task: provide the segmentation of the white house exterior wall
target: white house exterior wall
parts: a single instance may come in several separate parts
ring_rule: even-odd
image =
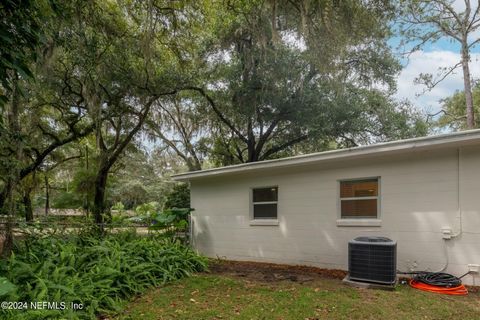
[[[467,264],[480,264],[480,146],[464,147],[430,151],[414,152],[377,158],[317,165],[311,164],[301,166],[191,180],[191,195],[193,212],[193,244],[198,251],[210,257],[220,257],[235,260],[245,260],[307,265],[346,270],[348,261],[348,240],[363,235],[385,236],[397,241],[398,269],[402,271],[417,270],[440,270],[448,262],[446,271],[459,276],[468,271]],[[338,226],[338,180],[371,177],[380,177],[380,226]],[[278,186],[278,225],[259,226],[250,224],[250,197],[251,187]],[[457,236],[450,240],[442,240],[442,227],[450,227]],[[464,278],[464,283],[480,285],[480,277],[470,275]]]

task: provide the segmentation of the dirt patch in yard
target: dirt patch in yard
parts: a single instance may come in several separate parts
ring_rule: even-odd
[[[209,273],[236,277],[250,280],[266,282],[289,281],[301,283],[306,283],[314,280],[323,279],[344,279],[347,274],[347,271],[335,269],[324,269],[315,267],[300,265],[291,265],[267,263],[248,261],[236,261],[216,259],[211,261],[209,265]],[[480,286],[471,286],[465,285],[470,293],[480,294]],[[399,277],[399,283],[403,284],[407,284],[409,279],[404,277]]]
[[[347,272],[342,270],[328,269],[323,269],[309,266],[293,265],[289,265],[243,261],[215,260],[210,262],[209,268],[210,273],[227,275],[252,280],[269,282],[284,281],[289,281],[303,283],[309,282],[321,278],[342,279],[346,276]]]

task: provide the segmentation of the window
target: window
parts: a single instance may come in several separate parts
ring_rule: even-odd
[[[372,179],[352,180],[340,182],[340,205],[341,217],[342,219],[355,218],[371,218],[376,219],[378,215],[378,178],[374,178]]]
[[[264,188],[258,188],[252,189],[252,194],[253,218],[254,220],[261,219],[277,219],[278,190],[278,187],[268,187]]]

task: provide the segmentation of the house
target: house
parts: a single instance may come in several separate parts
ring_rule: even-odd
[[[203,255],[228,259],[305,265],[346,270],[348,265],[348,241],[359,236],[385,236],[397,241],[397,268],[401,271],[423,270],[436,271],[441,270],[459,276],[480,264],[480,129],[462,132],[383,143],[346,149],[323,152],[260,162],[243,164],[174,175],[174,180],[189,182],[191,186],[191,204],[195,210],[192,217],[192,238],[194,247]],[[480,275],[471,273],[462,279],[467,284],[480,285]]]

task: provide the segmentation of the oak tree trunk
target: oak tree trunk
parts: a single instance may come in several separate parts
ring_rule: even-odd
[[[13,192],[12,178],[9,178],[5,186],[6,190],[6,203],[8,207],[5,210],[7,214],[7,220],[5,226],[5,231],[1,253],[2,253],[2,257],[7,258],[10,256],[13,249],[13,213],[14,209]]]
[[[31,196],[29,191],[25,191],[23,197],[23,201],[25,213],[25,218],[26,222],[32,222],[33,220],[33,209],[31,200]]]
[[[7,197],[7,193],[6,190],[2,190],[2,192],[0,192],[0,214],[6,214],[7,211],[5,207]]]
[[[19,171],[18,164],[16,164],[11,168],[11,172],[7,180],[5,188],[7,206],[7,221],[5,227],[5,236],[3,246],[2,255],[6,257],[10,256],[13,248],[13,228],[15,213],[15,205],[13,195],[15,186],[19,179]],[[8,127],[11,134],[18,136],[20,132],[19,113],[20,115],[20,94],[18,86],[18,76],[16,73],[14,77],[14,82],[11,102],[7,113]],[[11,147],[15,150],[16,161],[19,161],[22,157],[22,141],[16,137]]]
[[[100,231],[103,233],[104,229],[105,194],[106,187],[108,176],[108,170],[101,168],[97,174],[95,184],[93,209],[92,211],[94,216],[95,222]]]
[[[45,175],[45,211],[45,212],[46,217],[49,213],[50,205],[50,197],[49,182],[48,177],[49,176]]]

